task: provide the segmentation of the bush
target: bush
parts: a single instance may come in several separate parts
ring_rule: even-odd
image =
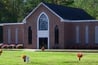
[[[0,44],[0,48],[2,48],[2,45],[4,44]]]
[[[15,44],[11,44],[10,43],[9,48],[12,49],[16,48],[16,45]]]
[[[9,45],[5,44],[4,45],[3,44],[1,48],[5,49],[9,48]]]
[[[23,44],[20,44],[16,45],[16,48],[19,49],[23,49]]]

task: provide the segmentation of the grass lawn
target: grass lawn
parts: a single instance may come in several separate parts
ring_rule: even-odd
[[[74,52],[41,52],[27,51],[3,51],[2,55],[0,57],[0,65],[98,65],[98,53],[84,53],[84,55],[82,59],[80,60],[82,61],[78,61],[78,59],[76,55],[78,53]],[[21,57],[21,56],[25,54],[28,55],[30,58],[30,62],[28,63],[24,63]]]

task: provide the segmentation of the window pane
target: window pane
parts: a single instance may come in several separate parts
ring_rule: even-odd
[[[43,14],[42,14],[39,19],[39,30],[48,30],[48,22],[47,17]]]

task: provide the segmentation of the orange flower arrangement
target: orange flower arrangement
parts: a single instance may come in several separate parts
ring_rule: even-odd
[[[22,59],[23,59],[25,63],[26,61],[26,55],[22,55]]]
[[[79,62],[83,56],[83,55],[80,51],[77,55],[77,57],[79,58]]]
[[[26,57],[26,55],[22,55],[22,59],[25,59]]]

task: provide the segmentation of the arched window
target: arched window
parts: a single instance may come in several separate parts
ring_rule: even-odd
[[[39,30],[48,30],[48,20],[46,16],[47,15],[42,14],[39,19]]]
[[[59,44],[59,30],[57,25],[56,25],[54,30],[55,32],[55,44]]]
[[[28,27],[28,44],[32,44],[32,31],[31,27]]]

